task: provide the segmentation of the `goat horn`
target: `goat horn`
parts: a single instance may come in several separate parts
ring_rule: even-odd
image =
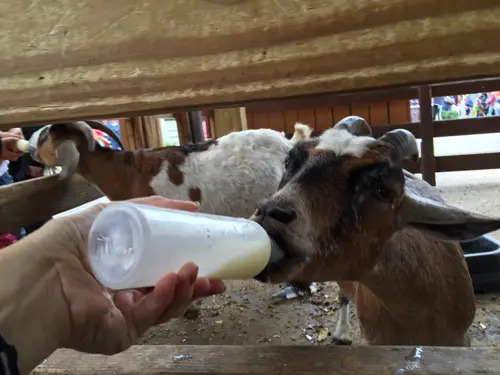
[[[76,145],[73,141],[69,140],[65,140],[58,146],[55,152],[58,164],[63,168],[60,174],[60,178],[64,179],[70,176],[76,172],[79,163],[80,155]]]
[[[110,129],[102,123],[98,121],[92,120],[86,120],[85,122],[90,126],[95,129],[100,130],[107,134],[119,145],[122,150],[124,150],[123,144],[122,143],[118,136]]]
[[[364,118],[357,116],[347,116],[336,123],[333,127],[333,129],[346,130],[353,135],[358,136],[371,136],[372,132],[370,126]]]
[[[405,159],[409,159],[415,162],[418,161],[419,153],[418,147],[415,136],[409,131],[405,129],[396,129],[386,133],[378,139],[394,146],[394,152],[391,158],[399,161]]]

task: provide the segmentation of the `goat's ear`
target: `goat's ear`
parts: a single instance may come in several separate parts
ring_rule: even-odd
[[[60,179],[65,179],[72,175],[76,172],[79,163],[80,155],[74,142],[66,140],[60,144],[55,151],[58,163],[62,168],[60,175]]]
[[[407,190],[404,195],[399,214],[400,222],[402,226],[413,227],[422,231],[437,239],[446,240],[455,240],[462,241],[474,239],[484,234],[500,229],[500,218],[493,218],[473,213],[419,196],[412,192]]]

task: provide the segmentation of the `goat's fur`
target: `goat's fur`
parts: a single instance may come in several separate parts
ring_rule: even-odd
[[[48,166],[61,165],[72,172],[76,171],[88,180],[96,184],[104,194],[112,200],[122,200],[151,195],[159,195],[167,198],[199,201],[201,212],[240,217],[250,217],[259,200],[270,195],[276,191],[284,170],[284,160],[293,143],[278,132],[270,129],[248,130],[231,133],[216,140],[209,141],[202,144],[131,151],[114,150],[101,147],[97,144],[91,144],[85,127],[80,121],[76,127],[75,123],[57,124],[51,126],[43,139],[38,140],[36,156],[42,163]],[[58,160],[62,147],[70,144],[76,145],[77,157],[65,155],[65,159]],[[70,159],[76,159],[76,165],[71,168],[65,167],[65,162]]]
[[[338,281],[346,295],[355,302],[363,334],[368,343],[380,345],[435,345],[458,346],[469,345],[468,329],[475,315],[475,302],[472,284],[463,253],[458,241],[471,239],[500,228],[500,219],[482,217],[444,204],[435,190],[422,180],[414,178],[400,167],[403,156],[414,158],[417,151],[415,138],[409,132],[400,130],[389,133],[377,140],[357,138],[341,126],[337,126],[316,139],[297,143],[287,157],[285,174],[278,191],[271,197],[260,202],[253,219],[260,223],[285,252],[285,258],[269,266],[257,279],[273,283],[288,282],[309,283],[315,281]]]

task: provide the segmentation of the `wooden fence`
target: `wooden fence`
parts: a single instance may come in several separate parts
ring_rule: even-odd
[[[485,117],[481,118],[435,121],[432,115],[432,97],[494,91],[500,89],[500,77],[477,80],[404,87],[399,87],[344,94],[326,94],[307,97],[251,102],[246,104],[248,128],[270,127],[277,130],[286,132],[290,138],[293,133],[293,126],[296,121],[304,122],[315,129],[313,135],[319,134],[341,118],[348,115],[358,115],[367,119],[372,126],[375,137],[394,128],[405,128],[421,139],[421,159],[418,165],[407,164],[406,167],[414,173],[421,173],[426,181],[434,185],[436,172],[488,169],[500,168],[500,153],[474,154],[435,157],[433,142],[435,137],[457,136],[500,132],[500,117]],[[410,122],[410,113],[409,100],[419,98],[420,106],[420,122]]]

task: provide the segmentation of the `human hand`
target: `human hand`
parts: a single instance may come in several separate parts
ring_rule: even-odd
[[[17,127],[19,128],[12,128],[7,131],[7,133],[9,133],[20,139],[25,139],[23,132],[22,132],[21,128]]]
[[[177,274],[168,274],[159,281],[155,287],[141,290],[112,291],[102,286],[91,274],[86,254],[88,234],[94,218],[108,204],[99,204],[84,212],[54,220],[47,227],[45,238],[51,241],[40,245],[39,251],[43,251],[46,258],[52,262],[57,270],[67,306],[68,317],[70,324],[69,331],[62,341],[62,346],[90,353],[113,354],[124,350],[133,344],[149,327],[183,315],[190,303],[196,299],[223,292],[225,288],[221,281],[212,281],[202,278],[197,278],[198,267],[193,264],[185,264]],[[199,211],[199,205],[191,202],[174,201],[158,197],[135,199],[131,202],[189,211]]]
[[[17,147],[17,142],[20,138],[14,135],[7,133],[2,133],[6,136],[0,137],[0,142],[2,142],[2,145],[0,149],[0,160],[6,160],[15,161],[24,154]]]

